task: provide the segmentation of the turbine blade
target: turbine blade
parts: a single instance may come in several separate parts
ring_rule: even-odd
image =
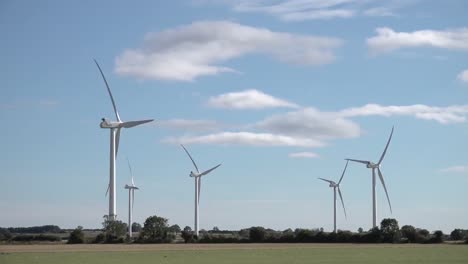
[[[116,144],[115,142],[115,157],[117,157],[117,155],[119,147],[120,136],[121,128],[117,128],[115,140]]]
[[[131,165],[127,156],[127,160],[130,173],[131,177],[131,180],[132,186],[135,186],[134,181],[132,169]]]
[[[392,208],[391,204],[387,190],[383,176],[380,170],[380,168],[377,168],[379,177],[382,184],[384,188],[388,203],[389,203],[389,205],[391,213],[392,213]]]
[[[110,185],[109,183],[108,186],[107,190],[105,194],[105,197],[107,197],[108,191],[109,193]]]
[[[120,127],[129,128],[137,126],[143,124],[148,123],[154,121],[154,119],[147,119],[149,120],[144,120],[130,121],[124,122],[120,124]]]
[[[361,163],[366,164],[366,165],[370,163],[370,161],[361,160],[353,159],[346,159],[344,160],[351,161]]]
[[[341,191],[338,185],[338,192],[340,197],[344,212],[345,216],[346,220],[347,218],[347,216],[345,207]]]
[[[201,173],[200,176],[206,175],[210,173],[210,172],[214,170],[220,166],[222,165],[220,164],[218,164],[218,165],[212,168]]]
[[[349,161],[348,159],[347,161],[341,177],[338,183],[338,186],[340,184],[345,174],[345,172],[347,168]]]
[[[319,179],[332,184],[333,183],[335,183],[333,181],[322,178],[317,178]]]
[[[385,148],[380,158],[378,163],[376,164],[381,164],[382,161],[385,155],[389,145],[392,138],[393,133],[394,129],[394,127],[392,127],[391,133],[388,140]]]
[[[199,173],[199,170],[195,162],[190,154],[185,147],[181,144],[182,147],[185,151],[191,160],[193,164],[196,169],[197,173]]]
[[[98,68],[100,72],[105,84],[107,88],[107,90],[110,96],[112,103],[115,114],[118,121],[121,122],[120,116],[119,116],[114,99],[111,92],[110,88],[104,75],[103,72],[100,67],[97,61],[94,58],[94,61]]]

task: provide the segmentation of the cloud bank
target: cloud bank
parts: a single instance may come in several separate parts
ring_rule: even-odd
[[[334,49],[340,46],[341,40],[335,38],[293,34],[280,32],[274,32],[264,28],[251,27],[228,21],[202,21],[155,33],[150,33],[146,35],[142,48],[128,49],[116,58],[116,65],[115,69],[118,74],[135,77],[141,79],[149,79],[183,81],[192,81],[201,76],[208,76],[228,72],[236,72],[230,67],[219,65],[229,60],[253,53],[267,55],[285,63],[305,65],[318,65],[332,62],[335,58]]]
[[[208,105],[216,108],[237,109],[259,109],[280,107],[293,108],[298,108],[298,105],[269,95],[257,90],[252,89],[239,92],[227,93],[212,97],[208,100]]]
[[[450,29],[440,31],[434,30],[424,30],[409,32],[397,32],[390,28],[386,27],[376,29],[377,35],[367,39],[367,44],[372,54],[386,53],[404,48],[421,47],[430,47],[454,50],[468,51],[468,28]]]

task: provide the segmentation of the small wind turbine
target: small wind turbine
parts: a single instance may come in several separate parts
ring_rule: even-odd
[[[134,181],[132,170],[128,157],[127,160],[131,176],[131,185],[126,184],[124,188],[129,190],[129,206],[128,211],[129,209],[128,218],[128,232],[130,239],[132,236],[132,219],[134,203],[134,192],[135,190],[139,190],[139,188],[135,186]]]
[[[337,189],[338,191],[343,208],[345,216],[346,218],[346,211],[341,191],[339,186],[343,178],[349,161],[347,161],[344,169],[340,179],[338,183],[333,182],[335,181],[325,179],[323,178],[319,178],[319,179],[329,183],[329,187],[331,187],[333,188],[334,196],[334,232],[335,234],[337,230],[336,225],[336,199],[337,201],[336,193]]]
[[[388,140],[384,150],[378,162],[376,163],[370,161],[351,159],[345,159],[347,160],[365,164],[367,168],[372,169],[372,188],[373,210],[373,225],[374,229],[377,225],[376,206],[376,193],[375,189],[376,185],[376,179],[375,170],[377,169],[378,174],[386,195],[388,203],[390,208],[390,212],[392,213],[392,208],[391,204],[385,183],[380,167],[385,155],[393,135],[394,127],[392,127],[391,133]]]
[[[199,208],[200,191],[201,187],[201,177],[208,174],[212,171],[219,167],[222,164],[219,164],[216,166],[212,168],[201,173],[200,172],[195,162],[187,150],[183,145],[181,145],[191,160],[196,170],[196,172],[191,171],[190,173],[190,177],[194,177],[195,181],[195,221],[194,225],[195,235],[198,236],[199,234],[199,212],[198,214]]]
[[[121,128],[129,128],[153,121],[153,119],[146,120],[130,121],[125,122],[121,121],[118,111],[109,86],[103,73],[97,61],[95,59],[94,61],[100,72],[108,91],[113,107],[116,117],[117,121],[110,121],[102,117],[102,122],[100,123],[100,127],[106,129],[110,129],[110,176],[108,188],[106,192],[106,196],[110,189],[109,200],[109,215],[108,213],[109,220],[116,220],[116,167],[115,163],[118,150],[120,136],[120,132]]]

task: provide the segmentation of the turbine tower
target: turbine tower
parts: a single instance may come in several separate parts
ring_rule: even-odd
[[[380,180],[385,191],[391,214],[392,212],[392,208],[388,193],[382,173],[380,169],[381,164],[387,151],[389,145],[392,138],[394,128],[393,126],[388,140],[384,150],[378,162],[376,163],[369,161],[353,159],[346,159],[346,160],[365,164],[367,168],[371,169],[372,171],[372,189],[373,211],[373,228],[377,227],[376,196],[376,177],[375,170],[377,170],[379,177]]]
[[[131,176],[131,185],[126,184],[124,188],[129,190],[129,204],[128,211],[129,209],[128,216],[128,232],[129,238],[132,238],[132,219],[134,203],[134,192],[135,190],[139,190],[139,188],[135,186],[134,181],[132,170],[129,160],[127,159],[128,164]]]
[[[115,114],[117,121],[110,121],[102,117],[102,121],[99,126],[104,129],[110,129],[110,173],[108,189],[107,188],[106,195],[109,191],[109,215],[108,213],[109,220],[116,220],[116,167],[115,163],[119,145],[120,134],[121,128],[129,128],[153,121],[153,119],[145,120],[129,121],[125,122],[121,121],[119,114],[117,110],[116,105],[109,86],[105,77],[97,61],[95,59],[94,61],[98,68],[105,84],[112,103]]]
[[[195,162],[187,150],[183,145],[181,145],[189,157],[193,164],[196,170],[196,172],[191,171],[190,173],[190,177],[194,177],[195,181],[195,213],[194,226],[195,234],[198,238],[199,232],[199,205],[200,195],[201,181],[201,177],[208,174],[212,171],[219,167],[222,164],[219,164],[216,166],[212,168],[201,173],[200,172]]]
[[[331,187],[333,188],[334,196],[333,205],[334,203],[334,232],[335,234],[337,230],[336,225],[336,199],[337,201],[336,193],[337,189],[338,191],[343,208],[345,216],[345,218],[347,218],[346,214],[346,210],[345,208],[343,199],[342,194],[340,188],[340,184],[343,178],[349,161],[347,161],[344,169],[340,179],[338,183],[333,182],[335,181],[325,179],[323,178],[319,178],[319,179],[329,183],[329,187]]]

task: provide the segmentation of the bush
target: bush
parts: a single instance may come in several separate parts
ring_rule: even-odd
[[[52,235],[47,235],[42,234],[38,235],[19,235],[12,238],[13,241],[22,242],[41,241],[47,241],[54,242],[61,241],[61,237]]]
[[[105,241],[105,234],[103,233],[101,233],[97,235],[93,241],[93,243],[104,243]]]
[[[0,241],[6,241],[11,239],[12,237],[12,236],[9,230],[5,228],[0,228]]]
[[[73,230],[70,234],[70,236],[67,243],[70,244],[80,244],[84,243],[84,234],[82,230],[83,228],[80,226],[77,227],[77,228]]]

